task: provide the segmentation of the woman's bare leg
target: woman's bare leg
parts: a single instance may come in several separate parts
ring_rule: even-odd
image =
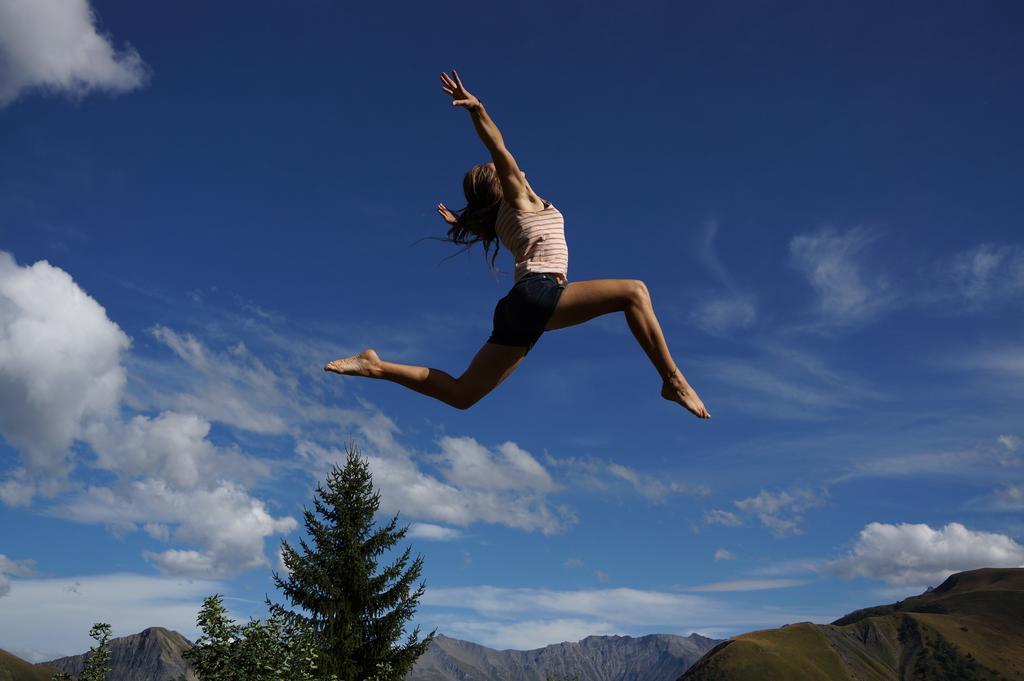
[[[598,316],[615,312],[624,312],[629,328],[663,379],[662,396],[666,399],[677,402],[700,418],[711,418],[709,413],[672,358],[652,305],[650,295],[644,282],[635,280],[598,280],[570,283],[566,287],[546,327],[548,331],[581,324]]]
[[[368,349],[357,355],[333,361],[324,366],[325,371],[348,375],[355,375],[388,380],[439,400],[459,409],[467,409],[500,384],[518,365],[526,354],[526,348],[486,343],[476,355],[464,373],[458,379],[441,370],[425,367],[399,364],[380,360],[375,351]]]

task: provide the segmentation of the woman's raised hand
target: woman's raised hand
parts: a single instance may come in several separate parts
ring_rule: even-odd
[[[446,222],[450,225],[454,225],[458,221],[458,216],[446,207],[443,203],[439,203],[437,207],[437,211]]]
[[[450,76],[443,72],[439,75],[442,82],[442,90],[453,98],[452,106],[463,106],[471,111],[480,106],[479,100],[465,89],[457,72],[453,69]]]

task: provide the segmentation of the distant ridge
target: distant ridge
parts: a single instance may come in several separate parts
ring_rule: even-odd
[[[673,681],[719,641],[694,634],[688,637],[663,634],[634,637],[624,636],[590,636],[578,642],[566,642],[528,651],[496,650],[469,642],[438,635],[405,681],[545,681],[547,673],[576,678],[580,681]],[[155,627],[134,635],[111,640],[111,672],[107,681],[197,681],[197,677],[182,657],[182,653],[192,647],[191,643],[177,632]],[[85,654],[49,661],[50,672],[42,676],[13,677],[10,681],[48,681],[52,672],[58,670],[77,676],[84,668]],[[32,672],[42,668],[24,663]],[[1,670],[0,681],[8,681]]]
[[[673,681],[719,641],[694,634],[687,637],[664,634],[656,634],[636,638],[625,636],[590,636],[578,642],[566,642],[528,651],[495,650],[472,643],[438,635],[428,650],[418,661],[406,681],[545,681],[548,673],[585,681]]]
[[[111,639],[111,671],[106,681],[199,681],[197,677],[182,657],[182,653],[192,647],[191,642],[177,632],[159,627],[152,627],[133,635]],[[76,677],[84,670],[86,655],[82,654],[57,659],[43,664],[48,665]]]
[[[1024,568],[987,568],[954,574],[933,590],[897,603],[857,610],[828,625],[800,623],[777,629],[747,633],[720,644],[683,675],[679,681],[865,681],[995,681],[1005,679],[1024,679]]]

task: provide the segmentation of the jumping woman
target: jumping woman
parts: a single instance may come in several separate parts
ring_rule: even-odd
[[[493,245],[492,268],[499,242],[514,255],[516,280],[510,292],[496,304],[491,336],[458,379],[441,370],[382,361],[372,349],[326,364],[325,371],[388,380],[465,410],[497,387],[519,364],[544,332],[581,324],[601,315],[623,311],[630,330],[662,378],[661,396],[679,404],[701,419],[711,416],[672,358],[657,319],[645,283],[635,280],[600,280],[567,283],[568,252],[564,235],[563,216],[552,204],[537,195],[505,145],[502,136],[480,101],[467,91],[456,72],[441,74],[442,90],[453,99],[452,105],[468,109],[475,129],[492,158],[492,163],[476,165],[464,176],[463,186],[467,207],[455,213],[441,203],[436,210],[448,224],[447,241],[468,246],[480,242],[487,254]]]

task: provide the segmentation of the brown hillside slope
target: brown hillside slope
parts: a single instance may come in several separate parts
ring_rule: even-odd
[[[1024,569],[982,569],[952,575],[935,590],[897,603],[856,611],[829,625],[802,623],[773,630],[750,632],[720,644],[683,675],[679,681],[985,681],[1024,679]]]
[[[0,649],[0,681],[50,681],[52,675],[58,672],[56,668],[37,665],[30,663]]]

